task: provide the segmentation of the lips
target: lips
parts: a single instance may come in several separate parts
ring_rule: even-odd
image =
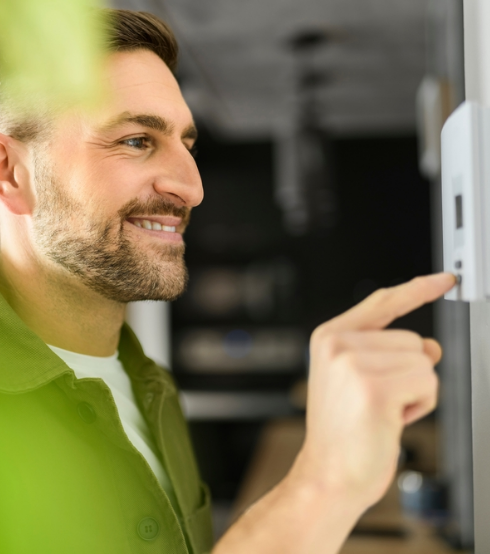
[[[175,226],[162,225],[158,222],[143,219],[141,220],[137,219],[132,222],[132,224],[140,228],[143,228],[147,230],[162,231],[171,232],[175,232],[176,228]]]
[[[144,216],[142,217],[131,217],[126,220],[127,222],[136,227],[161,239],[173,242],[182,242],[182,236],[180,232],[177,232],[177,226],[183,221],[179,218],[171,216]]]
[[[156,216],[146,216],[130,217],[126,220],[134,224],[137,222],[143,223],[143,221],[148,221],[151,223],[155,222],[162,226],[171,227],[175,227],[179,226],[182,222],[182,218],[177,217],[173,216],[160,216],[154,215]]]

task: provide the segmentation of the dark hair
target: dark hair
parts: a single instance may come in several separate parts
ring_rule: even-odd
[[[132,51],[140,49],[147,49],[158,55],[166,64],[173,73],[177,69],[178,47],[174,34],[168,24],[156,16],[148,12],[117,9],[105,9],[104,13],[108,24],[106,31],[108,51],[117,52]]]

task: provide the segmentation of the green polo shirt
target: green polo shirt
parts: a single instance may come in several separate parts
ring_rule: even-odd
[[[144,458],[126,437],[110,390],[100,378],[76,379],[74,372],[28,328],[0,295],[0,552],[8,554],[203,554],[212,550],[212,535],[209,492],[201,481],[174,383],[169,373],[145,356],[134,334],[127,325],[123,326],[119,348],[119,357],[131,380],[137,402],[147,422],[176,495],[178,506],[174,508]]]

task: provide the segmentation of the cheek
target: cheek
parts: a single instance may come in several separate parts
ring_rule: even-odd
[[[90,211],[97,213],[115,214],[126,203],[138,195],[137,187],[135,187],[136,179],[132,172],[122,166],[121,162],[115,163],[93,163],[85,164],[77,170],[72,184],[75,186],[75,193],[77,198],[84,204],[89,206]]]
[[[145,178],[141,171],[136,170],[128,164],[118,163],[111,168],[105,167],[97,171],[92,172],[90,187],[94,198],[97,198],[99,202],[110,210],[115,212],[130,201],[137,199],[142,199],[144,195],[150,180]]]

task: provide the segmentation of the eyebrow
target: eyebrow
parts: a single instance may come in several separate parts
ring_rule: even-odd
[[[154,114],[133,114],[129,112],[124,112],[111,119],[97,129],[100,133],[109,132],[125,124],[132,124],[142,126],[159,132],[167,136],[172,134],[175,128],[175,125],[164,118]],[[196,140],[198,136],[198,132],[193,122],[183,130],[181,137],[183,139],[189,139]]]

